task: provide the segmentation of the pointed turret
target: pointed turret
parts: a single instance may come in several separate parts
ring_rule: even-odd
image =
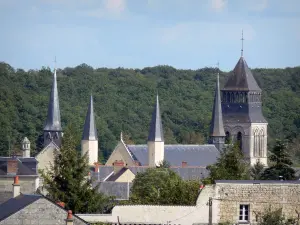
[[[163,129],[162,124],[160,112],[159,101],[158,95],[157,94],[156,103],[152,114],[152,118],[151,120],[149,133],[148,137],[148,141],[164,141]]]
[[[210,143],[215,145],[219,150],[222,150],[224,145],[225,139],[225,134],[223,122],[222,110],[220,92],[219,78],[219,74],[218,72],[217,78],[214,101],[213,108],[211,124],[210,129]]]
[[[83,133],[82,138],[82,140],[98,140],[97,134],[97,130],[96,128],[94,112],[93,103],[93,99],[92,95],[91,95],[87,113],[86,116]]]
[[[158,94],[156,98],[156,103],[153,111],[150,126],[148,138],[148,160],[149,166],[150,166],[154,167],[159,165],[164,159],[164,139],[163,130],[160,112],[159,101]]]
[[[87,153],[89,161],[89,165],[93,166],[95,162],[98,162],[98,143],[97,128],[96,128],[94,111],[93,102],[93,97],[91,96],[90,98],[90,102],[88,108],[85,121],[81,144],[82,152],[81,150],[82,154],[83,155]]]
[[[48,145],[52,140],[59,147],[61,144],[62,131],[60,113],[59,100],[57,86],[56,70],[55,68],[54,72],[52,88],[48,107],[48,111],[47,120],[44,129],[44,146]]]
[[[22,142],[22,148],[23,154],[23,158],[27,158],[30,157],[30,142],[27,137],[25,137]]]

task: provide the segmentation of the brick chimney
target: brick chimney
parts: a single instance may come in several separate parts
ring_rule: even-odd
[[[20,189],[19,178],[20,177],[16,176],[14,178],[14,183],[12,184],[13,186],[13,198],[14,198],[20,195]]]
[[[68,210],[68,213],[66,221],[66,225],[73,225],[74,223],[73,222],[73,218],[72,211],[70,210]]]
[[[18,171],[18,162],[16,158],[11,158],[13,159],[9,159],[7,162],[7,174],[16,175]]]
[[[99,168],[101,164],[97,162],[93,164],[95,165],[94,170],[95,173],[99,173]]]
[[[63,202],[57,202],[57,206],[58,205],[62,207],[65,208],[65,203]]]
[[[186,161],[182,161],[182,167],[187,167],[187,162]]]
[[[124,161],[120,160],[116,160],[113,164],[114,168],[114,172],[115,174],[119,172],[123,167],[124,169]]]

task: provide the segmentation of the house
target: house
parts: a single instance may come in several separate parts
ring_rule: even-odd
[[[104,222],[112,224],[118,224],[118,220],[122,224],[168,224],[172,225],[179,224],[183,225],[200,224],[209,224],[210,221],[214,224],[229,222],[231,224],[254,224],[258,222],[269,207],[272,210],[281,209],[286,218],[292,218],[299,221],[300,215],[300,181],[282,181],[278,180],[274,181],[246,180],[219,180],[213,185],[208,185],[203,188],[199,195],[195,206],[176,206],[154,205],[123,205],[114,207],[111,214],[78,214],[79,217],[89,222]]]
[[[0,225],[10,225],[33,224],[41,224],[74,225],[83,225],[88,224],[87,222],[77,216],[72,214],[72,211],[68,211],[58,204],[54,202],[42,195],[28,194],[22,194],[18,176],[14,177],[13,190],[13,194],[11,198],[5,202],[0,205]]]

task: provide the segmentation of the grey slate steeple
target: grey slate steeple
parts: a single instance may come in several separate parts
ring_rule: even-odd
[[[219,74],[218,72],[217,79],[213,107],[212,117],[210,129],[210,144],[214,144],[219,150],[222,150],[225,142],[225,133],[224,129],[223,120],[222,110],[220,92],[219,78]]]
[[[161,119],[159,103],[158,94],[157,94],[155,107],[154,108],[150,125],[149,133],[148,137],[148,141],[159,141],[163,142],[164,141],[164,137],[162,123]]]
[[[98,140],[96,124],[95,125],[95,120],[93,104],[93,98],[91,94],[90,98],[90,102],[88,108],[88,110],[86,116],[83,133],[82,136],[82,140]]]
[[[48,111],[47,120],[44,129],[44,146],[48,145],[52,140],[56,145],[60,147],[62,134],[61,120],[60,115],[59,99],[58,94],[57,85],[56,72],[56,68],[54,71],[52,88],[48,107]]]
[[[233,71],[233,73],[229,78],[224,87],[223,90],[238,91],[256,91],[261,92],[261,90],[253,76],[253,75],[246,62],[243,56],[241,56]]]

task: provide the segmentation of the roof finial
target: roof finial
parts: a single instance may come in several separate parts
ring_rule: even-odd
[[[242,44],[241,53],[241,57],[243,57],[243,40],[244,42],[243,33],[243,29],[242,32],[242,39],[241,37]]]

